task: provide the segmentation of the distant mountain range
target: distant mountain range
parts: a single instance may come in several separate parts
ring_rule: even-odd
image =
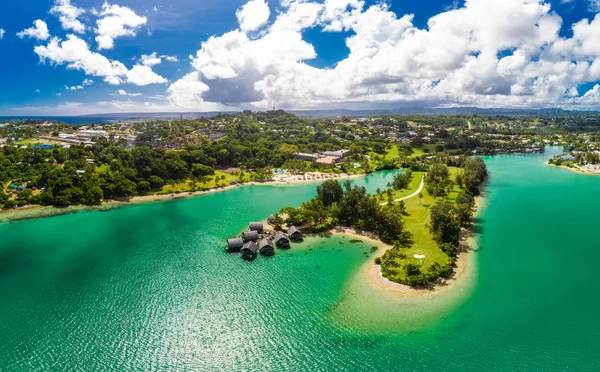
[[[366,110],[351,110],[345,109],[323,110],[284,110],[290,113],[303,117],[337,117],[341,116],[352,117],[363,117],[383,115],[499,115],[519,117],[559,117],[600,116],[600,111],[565,110],[556,108],[534,109],[516,109],[465,107],[442,108],[422,107],[401,107],[403,108]],[[172,112],[100,114],[77,116],[52,116],[0,117],[0,121],[15,119],[38,119],[59,121],[72,124],[100,123],[121,120],[155,118],[179,118],[181,114],[184,118],[209,117],[221,114],[232,114],[240,111],[224,111],[222,112],[188,112],[176,113]]]
[[[376,110],[349,110],[345,109],[325,110],[284,110],[290,113],[304,117],[335,117],[339,116],[356,117],[383,115],[496,115],[519,116],[595,116],[600,115],[600,111],[579,111],[565,110],[556,108],[534,109],[514,109],[492,108],[464,107],[438,108],[418,107],[408,107],[404,108]],[[87,115],[81,117],[94,118],[113,118],[116,120],[129,118],[176,118],[180,117],[180,113],[174,113],[135,113],[113,114]],[[208,117],[220,114],[229,114],[239,112],[237,111],[225,111],[221,112],[185,112],[181,113],[184,118],[197,117]]]

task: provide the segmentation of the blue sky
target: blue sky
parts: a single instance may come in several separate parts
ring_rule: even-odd
[[[417,1],[391,0],[386,2],[366,0],[158,0],[152,1],[130,0],[30,0],[0,2],[0,115],[62,115],[117,112],[192,111],[279,107],[292,109],[311,108],[375,108],[399,105],[549,107],[596,109],[600,102],[600,17],[595,20],[600,0],[519,0]]]

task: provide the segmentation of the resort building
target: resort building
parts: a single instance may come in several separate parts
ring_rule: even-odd
[[[270,239],[266,238],[264,238],[259,242],[258,247],[262,255],[269,256],[274,255],[274,247],[273,243]]]
[[[351,150],[345,149],[341,149],[343,150],[333,151],[327,151],[322,154],[322,155],[326,157],[329,156],[336,158],[340,158],[341,159],[349,155],[350,151]]]
[[[250,260],[254,258],[255,258],[259,248],[257,243],[253,242],[248,242],[243,245],[243,246],[240,251],[242,253],[242,257],[246,260]]]
[[[257,231],[251,230],[253,231],[246,231],[242,233],[242,238],[244,242],[254,241],[254,242],[258,241],[259,237],[259,235],[258,231]]]
[[[227,244],[227,251],[232,252],[240,251],[240,249],[244,246],[244,242],[242,238],[235,238],[231,239],[228,239]]]
[[[295,153],[292,155],[296,158],[303,160],[311,161],[315,161],[319,158],[319,154],[313,153]]]
[[[259,222],[251,222],[249,225],[249,230],[252,231],[257,231],[258,233],[262,233],[264,230],[263,224]]]
[[[326,157],[322,157],[316,160],[316,163],[321,164],[327,165],[331,165],[341,160],[342,159],[338,157],[328,156],[324,156]]]
[[[277,247],[282,248],[289,248],[290,246],[290,240],[287,235],[280,231],[276,233],[274,237],[274,241]]]
[[[564,162],[573,161],[575,160],[575,157],[573,155],[567,154],[568,155],[564,155],[560,156],[560,160]]]
[[[109,133],[107,131],[101,130],[80,130],[78,133],[88,136],[93,137],[104,137],[108,138],[109,137]]]
[[[294,226],[291,226],[288,230],[288,236],[290,240],[295,241],[301,241],[303,240],[303,236],[301,232]]]

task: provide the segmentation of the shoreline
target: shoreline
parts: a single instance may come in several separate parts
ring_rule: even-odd
[[[468,229],[463,228],[461,231],[460,252],[452,276],[448,279],[439,279],[428,288],[415,288],[402,284],[394,282],[384,277],[379,266],[374,263],[374,258],[381,257],[392,247],[378,239],[373,233],[361,231],[351,228],[338,226],[331,230],[331,233],[338,235],[346,235],[363,240],[367,240],[379,247],[376,255],[362,266],[357,275],[373,289],[393,294],[398,294],[403,296],[412,298],[419,297],[435,296],[454,288],[459,284],[465,283],[476,271],[475,253],[478,249],[478,241],[472,227]],[[475,206],[474,219],[480,216],[485,207],[484,203],[486,199],[482,196],[475,197]]]
[[[600,171],[596,172],[586,170],[581,168],[577,166],[573,167],[568,167],[563,165],[559,165],[551,164],[548,162],[543,163],[547,166],[555,168],[570,170],[572,172],[583,175],[598,176],[600,176]]]
[[[64,207],[47,206],[39,205],[28,205],[14,209],[0,210],[0,223],[40,218],[52,217],[61,215],[86,211],[108,211],[117,208],[122,207],[139,205],[149,203],[191,198],[213,193],[228,191],[235,188],[247,186],[280,186],[307,183],[322,182],[333,179],[336,180],[350,180],[366,176],[366,174],[340,174],[339,177],[335,177],[303,180],[292,180],[288,181],[274,180],[262,182],[250,182],[222,187],[196,191],[189,191],[177,193],[154,195],[135,196],[127,199],[105,200],[98,205],[72,205]]]

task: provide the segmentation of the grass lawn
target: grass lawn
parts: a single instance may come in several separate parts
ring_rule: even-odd
[[[399,157],[399,153],[398,148],[396,145],[392,145],[390,149],[389,147],[386,151],[385,160],[389,160],[394,159]]]
[[[61,145],[61,143],[57,141],[40,140],[32,139],[26,139],[28,140],[18,141],[20,142],[15,142],[15,145],[22,146],[32,146],[41,144],[60,145]]]
[[[421,181],[425,172],[413,172],[411,180],[408,188],[401,190],[393,190],[392,195],[394,200],[408,196],[412,194],[417,191],[421,183]]]
[[[435,198],[429,195],[424,188],[422,202],[417,196],[404,201],[406,209],[408,215],[404,216],[405,229],[411,233],[413,241],[411,248],[403,248],[400,252],[406,255],[406,259],[395,259],[395,268],[403,268],[406,264],[411,263],[416,264],[421,266],[421,272],[425,273],[434,262],[444,265],[449,261],[449,257],[439,249],[430,232],[428,226],[430,219],[430,208],[438,202],[445,199],[452,202],[454,201],[461,190],[456,185],[449,195],[443,198]],[[396,191],[396,193],[406,193],[405,197],[417,190],[423,173],[421,172],[415,172],[411,181],[411,185],[408,190]],[[406,275],[404,269],[400,269],[389,278],[396,281],[401,281],[405,279]],[[454,167],[449,167],[451,179],[455,180],[456,176],[462,169]],[[414,254],[420,255],[424,255],[425,259],[418,259],[414,258]]]
[[[109,166],[105,164],[103,164],[101,165],[96,167],[95,171],[98,173],[102,174],[106,174],[108,172],[109,168]]]
[[[187,180],[184,182],[173,185],[169,184],[164,186],[157,194],[166,194],[188,192],[211,189],[217,187],[217,183],[214,178],[218,177],[225,176],[225,180],[219,179],[219,186],[229,186],[232,180],[236,180],[239,178],[237,177],[221,171],[215,171],[215,175],[209,176],[210,180],[208,182],[202,183],[196,182],[196,187],[192,189],[192,180]]]
[[[425,148],[414,148],[414,153],[409,157],[419,157],[426,154],[425,153],[423,150]]]
[[[29,140],[18,141],[20,142],[15,142],[15,145],[22,146],[30,146],[37,145],[43,143],[47,143],[47,141],[44,141],[32,139],[27,139]]]

